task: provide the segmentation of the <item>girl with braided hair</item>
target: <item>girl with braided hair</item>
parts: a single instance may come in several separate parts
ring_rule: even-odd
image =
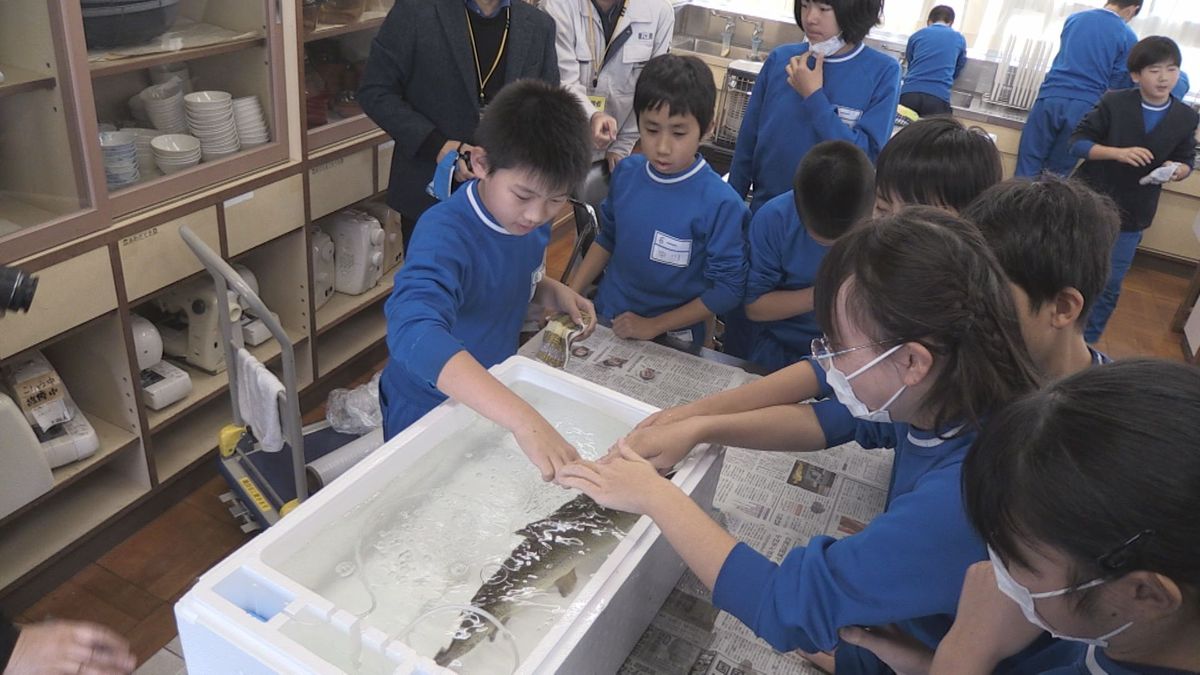
[[[650,515],[696,575],[713,590],[713,604],[735,616],[779,651],[836,652],[837,673],[880,672],[884,667],[871,653],[840,643],[839,628],[894,624],[932,648],[951,626],[966,569],[987,557],[985,546],[966,518],[960,486],[962,461],[986,417],[1039,385],[1024,345],[1008,282],[978,229],[946,211],[916,206],[859,226],[832,245],[814,284],[817,319],[826,336],[813,342],[814,368],[838,399],[779,406],[742,413],[692,417],[642,428],[601,462],[571,464],[559,471],[560,483],[581,489],[604,506]],[[776,563],[731,536],[656,470],[671,467],[703,442],[772,451],[805,451],[836,447],[851,440],[867,448],[895,448],[895,459],[886,509],[860,532],[840,539],[817,535]]]

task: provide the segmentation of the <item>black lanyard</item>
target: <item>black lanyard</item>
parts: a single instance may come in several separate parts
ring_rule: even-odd
[[[464,7],[467,17],[468,29],[477,77],[480,106],[485,103],[485,88],[495,73],[504,54],[511,23],[511,7],[506,7],[505,25],[500,44],[493,62],[485,77],[482,71],[477,47],[470,16],[470,12]]]

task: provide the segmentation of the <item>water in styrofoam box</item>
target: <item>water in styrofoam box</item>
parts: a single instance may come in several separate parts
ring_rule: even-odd
[[[577,494],[543,481],[508,431],[473,414],[471,422],[424,453],[382,492],[358,504],[273,566],[343,609],[364,618],[365,623],[431,657],[448,644],[463,619],[457,610],[438,611],[418,621],[422,614],[450,605],[465,605],[523,540],[514,532],[549,515]],[[599,458],[633,426],[592,408],[580,415],[580,403],[528,382],[517,381],[511,388],[542,414],[586,460]],[[517,637],[520,654],[528,654],[552,625],[562,618],[574,598],[603,562],[603,558],[581,562],[574,591],[565,598],[552,588],[515,601],[522,604],[506,624]],[[499,636],[493,641],[485,640],[462,660],[471,672],[511,672],[511,645]]]

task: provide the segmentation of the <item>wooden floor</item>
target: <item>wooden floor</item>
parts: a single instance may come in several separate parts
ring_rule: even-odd
[[[203,572],[250,538],[242,533],[216,497],[228,488],[219,478],[209,482],[24,612],[18,619],[29,622],[50,618],[84,619],[104,623],[128,637],[142,663],[156,653],[176,636],[172,605]],[[1169,323],[1187,287],[1188,280],[1136,265],[1125,280],[1125,290],[1100,347],[1115,358],[1144,355],[1181,359],[1178,335],[1169,332]],[[548,268],[553,277],[559,275],[571,248],[570,234],[554,237]],[[308,417],[321,417],[322,411],[311,411]]]

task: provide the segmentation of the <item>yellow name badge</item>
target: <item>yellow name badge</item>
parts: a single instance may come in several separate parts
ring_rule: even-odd
[[[591,103],[595,108],[597,112],[604,112],[606,105],[606,97],[604,96],[589,95],[588,98]]]

